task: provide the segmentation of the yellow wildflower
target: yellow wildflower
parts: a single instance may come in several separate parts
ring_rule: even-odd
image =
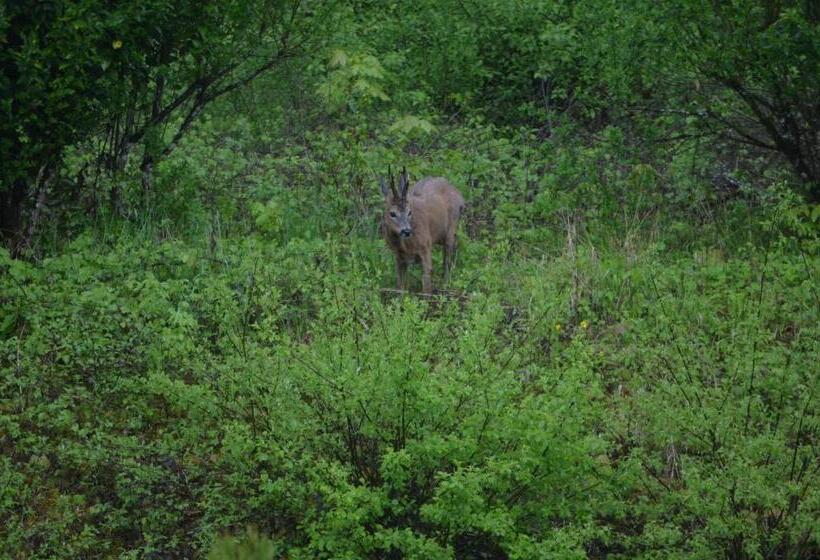
[[[121,40],[117,39],[112,42],[112,46],[115,50],[119,49],[123,46],[123,42]]]
[[[562,326],[560,323],[556,323],[555,326],[555,331],[559,333],[562,331]]]
[[[589,326],[589,322],[586,320],[582,320],[580,323],[580,327],[583,329],[587,329]]]

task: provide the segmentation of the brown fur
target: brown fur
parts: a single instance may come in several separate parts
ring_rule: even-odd
[[[396,262],[397,286],[399,290],[404,289],[407,265],[411,262],[421,262],[423,272],[422,277],[423,289],[424,293],[432,293],[432,247],[439,244],[443,247],[445,281],[449,280],[456,244],[456,230],[458,221],[465,205],[464,199],[457,189],[441,177],[422,179],[406,192],[406,175],[402,175],[403,187],[399,195],[393,187],[385,196],[385,211],[382,218],[381,231],[389,247],[394,253]],[[390,218],[390,212],[399,214],[410,210],[409,221],[412,226],[412,234],[406,238],[401,237],[400,228],[396,221]]]

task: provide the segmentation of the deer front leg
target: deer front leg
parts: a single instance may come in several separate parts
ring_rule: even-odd
[[[407,267],[407,263],[402,254],[396,253],[395,258],[396,264],[397,286],[397,290],[401,291],[404,290]]]
[[[431,248],[428,248],[421,253],[422,275],[423,292],[427,294],[432,294],[432,289],[431,275],[432,273],[432,252]]]

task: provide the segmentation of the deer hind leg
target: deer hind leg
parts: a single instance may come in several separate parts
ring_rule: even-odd
[[[449,282],[451,271],[454,265],[456,245],[456,235],[454,230],[447,233],[443,246],[444,250],[444,279],[445,283]]]

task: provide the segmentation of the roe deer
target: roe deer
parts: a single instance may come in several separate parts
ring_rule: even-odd
[[[456,243],[456,230],[458,221],[465,205],[464,199],[457,189],[441,177],[427,177],[418,182],[408,191],[408,176],[404,168],[399,178],[399,191],[395,186],[392,173],[388,172],[390,181],[389,190],[384,178],[381,179],[381,191],[384,197],[385,209],[381,224],[381,233],[395,256],[398,290],[404,290],[407,265],[412,261],[421,262],[423,291],[428,294],[432,292],[431,274],[432,270],[432,249],[435,244],[442,244],[444,256],[444,277],[447,282],[452,267]]]

